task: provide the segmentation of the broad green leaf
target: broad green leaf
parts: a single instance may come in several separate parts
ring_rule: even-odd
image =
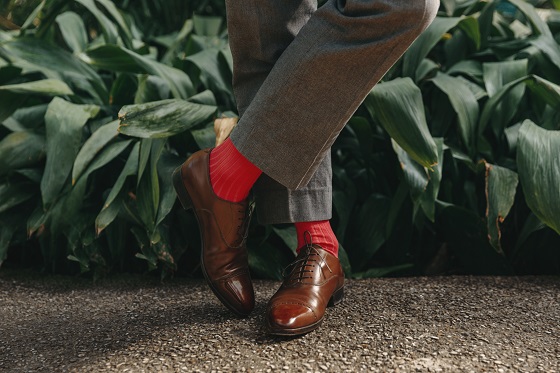
[[[82,18],[75,13],[70,11],[61,14],[56,17],[56,21],[60,29],[61,34],[69,48],[75,53],[79,53],[85,50],[87,46],[88,39],[85,26]]]
[[[74,0],[83,5],[87,10],[91,12],[93,16],[97,19],[102,29],[107,43],[110,44],[116,44],[118,37],[118,31],[114,23],[110,21],[104,13],[98,8],[93,0]]]
[[[10,85],[6,85],[0,86],[0,90],[9,91],[14,93],[25,94],[34,94],[51,96],[68,95],[72,95],[73,91],[63,82],[59,80],[55,79],[45,79],[41,80]]]
[[[484,81],[487,93],[490,97],[494,96],[504,85],[527,75],[527,62],[526,58],[521,60],[517,60],[498,62],[482,63]]]
[[[514,258],[519,255],[519,252],[531,234],[547,227],[546,224],[536,217],[536,214],[530,213],[525,222],[516,242],[515,247],[513,254],[512,254]]]
[[[500,225],[508,215],[510,210],[513,205],[515,198],[516,190],[518,183],[518,177],[516,173],[506,168],[484,162],[486,170],[485,181],[485,185],[487,200],[487,205],[486,214],[488,230],[488,235],[490,243],[498,252],[503,254],[500,240],[501,236]]]
[[[273,227],[272,228],[274,232],[278,235],[295,256],[298,244],[298,240],[295,227],[291,226],[283,228]]]
[[[120,29],[119,33],[123,41],[128,48],[132,47],[132,33],[127,23],[122,15],[119,10],[113,2],[108,0],[95,0],[104,7],[109,14],[117,23]]]
[[[206,49],[193,55],[187,57],[186,60],[193,63],[200,69],[202,76],[202,80],[205,86],[213,90],[217,89],[226,92],[232,92],[232,87],[231,80],[221,72],[219,58],[220,50],[215,48],[212,49]]]
[[[102,126],[90,136],[83,145],[78,153],[74,162],[72,173],[72,185],[74,185],[82,173],[99,152],[105,147],[105,145],[118,136],[118,121],[114,121]]]
[[[552,38],[552,34],[548,26],[544,20],[540,17],[536,11],[534,6],[529,3],[529,2],[521,0],[507,0],[516,6],[520,11],[526,15],[534,30],[539,34]]]
[[[531,44],[533,45],[543,52],[557,68],[560,68],[560,48],[559,44],[556,40],[548,36],[542,35],[535,39],[530,40]]]
[[[501,255],[490,245],[487,234],[487,229],[486,225],[479,215],[471,210],[466,209],[455,205],[448,204],[436,215],[436,226],[441,227],[442,240],[447,244],[452,254],[460,265],[470,273],[481,275],[494,274],[512,274],[512,269],[507,259]]]
[[[214,147],[216,142],[216,135],[212,124],[204,128],[191,130],[191,134],[199,148],[202,149]]]
[[[410,263],[403,264],[392,266],[375,268],[371,268],[365,271],[352,274],[352,278],[357,279],[375,278],[382,277],[386,276],[392,273],[405,270],[414,268],[414,264]]]
[[[251,271],[264,278],[270,278],[278,280],[282,280],[284,270],[287,266],[287,272],[289,269],[288,263],[289,264],[280,250],[279,250],[268,242],[265,242],[260,245],[250,245],[249,248],[249,260],[248,260]]]
[[[461,80],[439,72],[433,79],[434,84],[448,96],[452,106],[457,114],[459,127],[459,133],[465,147],[473,156],[476,149],[474,145],[477,134],[476,128],[478,120],[479,112],[478,103],[475,96],[467,86],[463,84]]]
[[[59,98],[54,98],[49,105],[45,116],[46,128],[46,140],[47,156],[44,174],[41,183],[41,192],[44,206],[47,207],[54,201],[68,180],[75,158],[78,153],[81,144],[83,127],[88,120],[96,115],[99,111],[99,107],[87,105],[76,105]]]
[[[103,45],[87,51],[87,52],[81,55],[82,60],[98,68],[112,71],[146,73],[158,76],[167,82],[175,98],[187,98],[196,92],[188,75],[182,71],[174,67],[168,66],[124,48],[114,45]]]
[[[431,169],[437,162],[437,148],[427,126],[421,92],[410,78],[400,78],[392,81],[376,85],[366,98],[365,105],[372,115],[377,117],[384,128],[395,141],[415,160],[422,165]]]
[[[10,244],[13,235],[16,229],[16,225],[2,225],[0,228],[0,267],[7,258],[7,254]]]
[[[161,100],[169,98],[170,93],[170,89],[168,84],[163,79],[156,76],[143,74],[138,77],[138,87],[135,94],[134,103],[138,104]]]
[[[480,118],[479,133],[482,133],[492,118],[494,112],[503,98],[507,93],[518,85],[523,83],[527,85],[532,92],[534,94],[557,110],[560,110],[560,86],[559,86],[536,75],[530,75],[513,81],[503,86],[494,96],[489,99],[484,108]]]
[[[3,184],[0,184],[0,214],[30,199],[36,195],[36,191],[27,183],[20,183],[14,184],[7,183]]]
[[[25,30],[31,26],[45,5],[46,4],[46,0],[42,0],[37,6],[29,15],[23,24],[21,28],[23,30]]]
[[[1,101],[0,110],[0,123],[11,116],[16,110],[24,105],[26,98],[24,95],[17,94],[10,92],[4,91],[0,91],[0,103]]]
[[[0,140],[0,176],[4,175],[16,169],[23,168],[35,165],[45,157],[45,138],[41,135],[27,131],[13,132]]]
[[[214,16],[208,16],[200,15],[195,13],[193,16],[194,30],[197,35],[204,36],[218,36],[221,28],[222,22],[222,17]]]
[[[159,138],[168,137],[180,133],[193,127],[208,119],[216,110],[217,107],[197,104],[182,100],[172,99],[142,104],[125,106],[120,110],[119,115],[120,124],[119,128],[119,132],[126,135],[143,138]]]
[[[171,211],[177,198],[173,185],[171,175],[176,168],[181,165],[182,161],[179,157],[169,152],[164,152],[160,158],[157,166],[160,179],[160,184],[161,196],[160,198],[156,221],[156,226],[158,226],[167,216]]]
[[[137,174],[138,168],[138,164],[140,143],[138,141],[134,146],[120,174],[112,188],[103,206],[103,207],[96,220],[96,231],[98,235],[111,223],[120,209],[120,201],[116,198],[121,192],[127,177]],[[115,204],[118,206],[113,206]],[[105,211],[110,210],[112,211]]]
[[[73,220],[78,213],[82,206],[86,190],[88,178],[90,174],[106,165],[114,159],[125,150],[132,141],[133,140],[128,140],[124,141],[119,141],[109,145],[93,160],[74,185],[64,201],[63,209],[64,213],[63,220],[66,224],[72,225]]]
[[[43,73],[50,78],[57,78],[65,82],[71,87],[79,88],[93,97],[99,104],[107,101],[109,96],[103,81],[97,73],[91,68],[72,54],[57,46],[41,39],[29,37],[20,37],[3,44],[0,46],[0,50],[3,48],[15,63],[24,65],[31,71],[35,70]]]
[[[352,266],[355,270],[361,270],[371,258],[381,247],[385,241],[385,228],[386,220],[389,212],[390,200],[386,197],[378,194],[374,194],[369,197],[357,211],[355,223],[355,238],[354,245],[351,252]]]
[[[557,158],[560,153],[560,131],[549,131],[543,129],[526,119],[519,132],[519,141],[517,153],[517,159],[519,176],[526,200],[528,206],[539,219],[560,234],[560,163]]]
[[[483,64],[483,76],[487,92],[490,97],[494,96],[504,85],[527,75],[527,60],[515,60],[511,61],[507,61]],[[519,84],[511,89],[502,99],[495,109],[492,116],[492,127],[497,137],[509,123],[517,111],[519,104],[523,97],[525,92],[525,85]]]
[[[436,17],[430,25],[414,42],[403,56],[403,76],[408,77],[415,77],[418,66],[420,66],[420,62],[427,56],[430,51],[441,39],[444,34],[455,26],[461,21],[461,17]]]
[[[439,191],[441,182],[443,175],[443,168],[444,146],[443,138],[435,138],[438,152],[438,164],[434,167],[434,171],[428,173],[430,180],[424,193],[420,197],[420,204],[425,214],[431,222],[435,222],[435,205]]]
[[[417,162],[412,159],[393,139],[392,144],[394,150],[397,155],[404,177],[405,182],[408,186],[412,200],[416,203],[425,190],[429,182],[429,178],[427,170]]]
[[[427,78],[432,75],[439,69],[439,67],[436,63],[431,60],[427,59],[423,59],[420,64],[416,71],[415,80],[417,82]]]

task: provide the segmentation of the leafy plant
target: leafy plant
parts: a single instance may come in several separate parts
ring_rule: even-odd
[[[119,270],[161,269],[161,275],[177,272],[196,276],[200,244],[195,218],[178,207],[169,174],[192,152],[214,145],[213,121],[216,116],[236,112],[231,84],[232,61],[224,29],[222,2],[179,3],[88,0],[45,0],[28,8],[29,17],[0,33],[0,264],[8,258],[28,262],[39,253],[45,269],[62,272],[92,271],[96,276]],[[538,10],[522,0],[496,1],[443,1],[439,16],[368,96],[333,147],[335,231],[341,243],[341,260],[348,275],[358,278],[401,273],[559,273],[560,264],[560,161],[560,47],[559,12],[550,7]],[[281,278],[283,267],[289,263],[295,250],[294,229],[289,226],[262,226],[252,222],[249,243],[251,269],[259,276]]]

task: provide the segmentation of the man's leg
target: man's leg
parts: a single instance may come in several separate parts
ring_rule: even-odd
[[[234,69],[233,76],[233,87],[240,117],[242,117],[278,59],[316,10],[317,0],[293,0],[289,1],[257,0],[240,1],[234,0],[226,0],[227,9],[229,40],[232,52]],[[257,181],[253,189],[255,195],[257,216],[262,224],[320,221],[331,219],[332,213],[332,176],[330,154],[323,161],[307,185],[297,190],[291,190],[264,174]]]
[[[239,152],[266,174],[288,188],[297,189],[307,184],[326,155],[342,128],[372,88],[434,18],[439,5],[439,0],[330,0],[316,11],[278,60],[232,133],[231,140]]]

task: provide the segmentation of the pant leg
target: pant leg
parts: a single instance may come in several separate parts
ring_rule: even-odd
[[[317,8],[317,0],[291,0],[287,1],[263,0],[226,0],[229,38],[234,63],[233,86],[240,117],[242,117],[276,62]],[[259,221],[264,224],[284,223],[302,221],[327,220],[332,216],[332,173],[329,155],[323,161],[309,183],[296,191],[288,189],[265,174],[255,184],[254,191]]]
[[[241,118],[231,135],[232,141],[239,151],[266,174],[288,188],[295,189],[306,186],[321,163],[330,152],[330,148],[343,127],[373,87],[435,17],[440,0],[329,0],[316,11],[279,58]]]

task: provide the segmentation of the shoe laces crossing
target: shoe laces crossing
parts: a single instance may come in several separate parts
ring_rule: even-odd
[[[237,230],[238,234],[242,237],[241,243],[240,243],[239,247],[241,247],[247,238],[249,229],[250,222],[254,209],[254,203],[252,200],[245,209],[238,210],[240,213],[239,218],[240,222],[238,226],[237,225]]]
[[[284,269],[283,274],[284,279],[291,283],[303,282],[304,280],[313,278],[312,274],[315,270],[314,268],[319,265],[324,264],[332,274],[333,272],[325,259],[313,245],[311,233],[308,231],[304,231],[305,248],[300,249],[305,251],[306,254],[293,262]]]

